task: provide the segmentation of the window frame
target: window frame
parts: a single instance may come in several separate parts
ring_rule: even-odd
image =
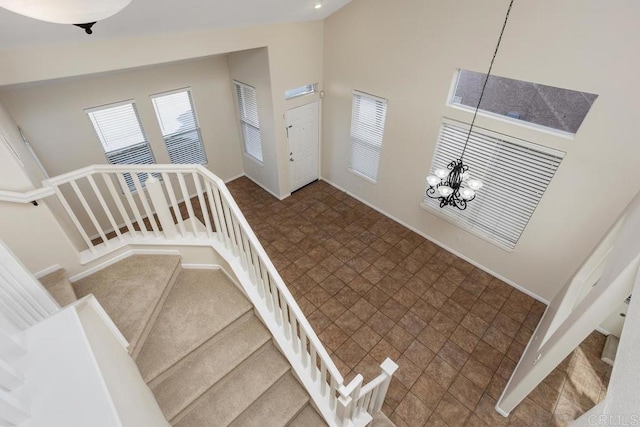
[[[312,83],[308,84],[298,87],[290,89],[285,90],[284,95],[286,101],[295,99],[301,97],[317,93],[318,91],[318,83],[316,82],[317,83]],[[303,88],[308,88],[306,87],[311,87],[311,90],[304,92],[299,93],[291,96],[287,95],[288,92],[292,92]]]
[[[193,93],[190,86],[182,88],[166,91],[150,95],[149,97],[151,101],[154,111],[157,123],[158,123],[162,136],[164,145],[172,165],[173,164],[184,164],[182,163],[174,163],[169,152],[169,148],[167,144],[167,137],[174,137],[180,134],[185,134],[191,132],[196,131],[198,138],[199,147],[201,150],[204,161],[203,163],[196,163],[205,166],[209,165],[208,157],[205,148],[198,117],[193,98]],[[162,133],[162,126],[158,112],[157,106],[154,100],[161,97],[182,93],[186,92],[188,97],[194,119],[195,129],[183,132],[170,134],[166,136]]]
[[[380,163],[382,156],[382,151],[384,140],[384,134],[386,126],[386,117],[388,105],[388,100],[384,98],[361,91],[357,90],[352,90],[352,100],[351,119],[349,139],[349,157],[347,169],[349,172],[373,184],[377,184],[378,174]],[[380,102],[384,107],[384,116],[381,118],[377,116],[375,125],[377,129],[381,129],[380,140],[379,146],[361,138],[354,137],[354,124],[356,120],[355,112],[356,100],[357,96],[367,98],[376,102]],[[354,140],[361,144],[379,152],[377,161],[375,179],[357,170],[352,167],[353,161],[353,148]]]
[[[264,150],[260,125],[259,116],[259,112],[257,91],[255,87],[237,80],[232,80],[234,87],[234,96],[236,99],[236,103],[241,135],[242,138],[243,154],[247,157],[261,166],[264,166]],[[242,117],[247,115],[242,112],[246,111],[246,107],[238,95],[238,88],[245,88],[254,91],[256,100],[256,109],[257,127]],[[247,142],[243,128],[243,125],[249,126],[255,130],[256,130],[259,137],[259,142],[261,159],[257,158],[247,150]]]
[[[529,224],[548,189],[557,171],[557,168],[550,178],[546,188],[537,201],[520,234],[517,241],[510,247],[497,240],[493,239],[486,234],[476,228],[471,228],[466,224],[464,219],[456,217],[461,213],[458,209],[449,207],[445,208],[439,208],[425,204],[425,198],[423,190],[423,196],[420,202],[420,208],[473,235],[507,252],[513,252],[517,249],[517,245],[525,232]],[[530,149],[541,152],[548,155],[555,156],[560,158],[557,167],[558,169],[561,165],[567,153],[558,149],[524,140],[517,137],[495,131],[490,129],[474,126],[474,133],[478,132],[490,138],[495,138],[516,145],[525,149]],[[467,131],[470,127],[469,123],[446,117],[443,117],[440,124],[438,134],[432,155],[430,167],[427,174],[434,168],[433,162],[438,149],[441,136],[445,124],[459,127]],[[449,209],[456,214],[447,215],[443,209]],[[477,201],[470,201],[470,206]],[[469,171],[473,176],[473,170]],[[482,188],[479,192],[483,192]]]

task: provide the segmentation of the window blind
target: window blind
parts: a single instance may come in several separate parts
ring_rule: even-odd
[[[382,146],[387,106],[387,100],[357,91],[353,92],[352,122],[351,127],[350,150],[350,158],[349,169],[375,182],[377,178],[378,169]]]
[[[504,135],[474,127],[465,153],[464,160],[472,177],[481,179],[485,186],[476,193],[476,197],[463,211],[450,207],[440,208],[437,200],[424,196],[423,205],[450,219],[451,221],[508,249],[514,248],[542,197],[562,160],[564,153]],[[469,128],[467,124],[445,119],[441,127],[431,169],[444,168],[452,161],[460,157]]]
[[[154,164],[155,161],[139,119],[135,105],[133,101],[123,101],[123,102],[85,110],[104,149],[107,160],[112,164]],[[130,190],[135,192],[135,188],[132,178],[129,174],[125,174],[125,180]],[[147,174],[138,174],[142,184],[147,178]]]
[[[164,140],[172,164],[206,164],[207,160],[203,145],[190,89],[182,89],[177,91],[154,95],[151,97]]]
[[[263,161],[263,157],[261,140],[258,113],[257,100],[255,88],[240,82],[234,81],[238,101],[238,105],[240,120],[245,152],[252,157],[261,162]]]

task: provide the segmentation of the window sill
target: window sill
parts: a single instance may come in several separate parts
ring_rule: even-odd
[[[377,184],[377,181],[351,168],[347,168],[347,170],[351,173],[364,180],[372,184]]]
[[[515,251],[515,248],[510,248],[498,242],[492,240],[485,235],[465,226],[465,225],[446,215],[444,215],[438,210],[426,205],[422,201],[419,205],[421,209],[467,232],[499,248],[508,253],[511,253]]]

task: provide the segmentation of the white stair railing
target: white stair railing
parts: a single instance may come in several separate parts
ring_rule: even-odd
[[[200,165],[95,165],[43,181],[43,188],[28,193],[0,192],[0,200],[25,203],[46,197],[55,197],[68,216],[85,247],[80,254],[81,261],[86,263],[129,244],[144,245],[188,245],[211,246],[225,258],[240,280],[241,285],[325,419],[331,426],[363,426],[369,423],[375,413],[381,409],[392,376],[398,366],[388,358],[381,365],[381,374],[363,387],[363,378],[359,374],[348,386],[315,333],[221,179]],[[133,182],[134,192],[127,182]]]

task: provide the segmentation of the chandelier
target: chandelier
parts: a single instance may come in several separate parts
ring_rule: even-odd
[[[459,159],[451,161],[446,168],[439,168],[434,170],[432,175],[427,176],[426,180],[428,187],[425,194],[430,198],[439,200],[439,205],[441,209],[447,206],[452,206],[462,210],[466,209],[467,203],[475,198],[476,192],[483,187],[482,181],[478,179],[472,179],[469,170],[469,166],[464,163],[464,156],[486,88],[493,66],[507,23],[514,0],[511,0],[506,15],[490,65],[481,90],[480,95],[466,139]]]
[[[132,0],[31,0],[27,1],[21,0],[0,0],[0,7],[4,8],[18,14],[43,21],[62,24],[72,24],[84,29],[87,34],[92,34],[91,26],[100,20],[105,19],[119,12],[129,4]]]

